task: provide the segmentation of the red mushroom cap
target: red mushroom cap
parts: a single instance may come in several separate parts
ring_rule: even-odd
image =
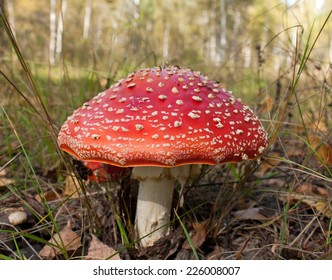
[[[267,146],[267,138],[266,133],[261,123],[251,110],[218,84],[197,72],[177,67],[155,67],[155,68],[139,70],[118,82],[105,91],[100,93],[90,101],[85,103],[70,116],[61,128],[58,138],[60,148],[81,160],[88,161],[96,161],[123,167],[130,166],[164,166],[169,167],[188,164],[213,164],[227,162],[237,162],[247,159],[254,159],[263,153]]]

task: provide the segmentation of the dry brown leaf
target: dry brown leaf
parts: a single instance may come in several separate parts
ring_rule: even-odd
[[[43,193],[43,199],[45,199],[47,201],[53,201],[59,199],[60,195],[53,191],[54,190],[50,190]],[[40,201],[42,200],[40,195],[36,195],[35,198],[38,202],[42,202]]]
[[[58,233],[60,234],[56,234],[48,241],[53,244],[55,246],[45,245],[39,253],[41,257],[48,258],[52,258],[56,256],[57,255],[61,254],[61,251],[65,250],[66,251],[72,251],[76,250],[81,247],[80,236],[75,233],[71,228],[71,224],[69,219],[67,223],[67,225]]]
[[[273,104],[273,100],[271,96],[267,95],[260,101],[259,105],[262,107],[262,112],[270,112],[272,109]]]
[[[301,199],[301,203],[302,202],[308,205],[314,209],[316,210],[321,214],[328,218],[332,218],[332,206],[331,202],[322,200],[318,200],[312,197],[309,197],[309,199]]]
[[[327,125],[327,121],[320,116],[319,109],[316,113],[316,111],[313,111],[314,115],[313,117],[306,114],[304,115],[304,119],[306,128],[310,128],[312,131],[324,133],[328,133],[329,130]],[[302,125],[302,132],[304,130]],[[312,104],[313,107],[316,105]]]
[[[238,209],[247,209],[252,207],[258,202],[248,197],[243,197],[245,196],[241,197],[235,202],[235,208]]]
[[[213,251],[208,254],[207,257],[208,260],[220,260],[221,258],[221,254],[225,251],[224,248],[221,247],[217,245],[217,246],[214,247]]]
[[[258,170],[258,174],[262,175],[262,176],[266,174],[272,169],[279,165],[281,162],[282,161],[278,159],[276,159],[280,157],[280,154],[278,153],[272,152],[270,153],[269,153],[268,157],[265,158],[260,165]]]
[[[312,126],[313,129],[319,131],[323,133],[328,133],[329,130],[325,122],[321,121],[315,121]]]
[[[320,162],[323,160],[324,163],[329,166],[332,165],[332,148],[329,144],[324,142],[322,139],[315,135],[309,135],[309,139],[312,146],[316,151],[317,155],[316,153],[315,156],[318,162]]]
[[[289,159],[294,158],[299,158],[303,157],[303,148],[302,143],[300,143],[297,141],[287,141],[286,144],[287,145],[289,146],[287,150],[286,149],[286,154],[285,158]]]
[[[256,207],[255,207],[247,209],[234,211],[232,213],[234,217],[240,220],[263,220],[268,218],[264,216],[264,215],[259,212],[261,212],[260,208]]]
[[[87,260],[105,260],[110,258],[112,260],[120,260],[119,254],[112,248],[108,246],[103,243],[94,235],[92,235],[92,237],[88,251],[88,255],[84,258]]]
[[[328,198],[329,196],[329,192],[324,188],[307,183],[305,183],[297,187],[295,191],[300,194],[312,196],[323,196],[321,197]]]
[[[205,221],[200,223],[195,223],[194,222],[193,227],[195,231],[195,234],[193,235],[192,240],[197,249],[198,248],[204,243],[204,242],[206,238],[207,232],[207,226],[209,221]]]
[[[79,196],[80,188],[80,183],[78,179],[77,178],[73,172],[71,175],[67,176],[66,180],[65,181],[65,186],[64,195],[68,196],[77,197]]]
[[[195,247],[195,248],[199,248],[204,242],[206,240],[207,230],[208,221],[203,221],[205,222],[197,223],[193,223],[194,233],[191,238],[192,242]],[[189,242],[186,240],[184,243],[182,248],[185,249],[191,249]]]
[[[6,177],[6,173],[5,169],[1,171],[0,172],[0,188],[2,187],[6,187],[6,186],[14,183],[14,180],[10,178],[8,178]]]
[[[328,218],[332,218],[332,204],[327,201],[318,201],[314,203],[313,204],[312,206],[326,217]]]
[[[326,260],[332,260],[332,250],[331,252],[325,254],[319,259]]]
[[[332,205],[328,191],[320,187],[309,184],[303,184],[297,188],[294,192],[292,192],[285,194],[281,194],[279,197],[280,200],[284,202],[299,201],[306,204],[315,209],[320,213],[329,218],[332,218]]]
[[[276,243],[272,245],[271,247],[271,251],[274,255],[275,254],[277,249],[279,246],[280,245]]]
[[[332,211],[331,204],[329,201],[330,193],[324,188],[307,183],[300,185],[295,191],[300,194],[304,195],[304,199],[301,201],[309,205],[327,217],[330,218],[332,217]]]

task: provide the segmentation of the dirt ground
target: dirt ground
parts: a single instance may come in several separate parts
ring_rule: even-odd
[[[18,172],[22,172],[22,180],[12,180],[10,171],[6,173],[2,172],[0,194],[0,253],[2,258],[27,259],[103,259],[107,258],[126,259],[269,259],[314,259],[331,258],[331,194],[332,186],[331,179],[315,157],[308,158],[304,146],[293,139],[287,139],[288,148],[286,155],[281,145],[275,145],[261,163],[254,162],[232,165],[204,166],[201,176],[189,182],[184,192],[184,204],[180,208],[178,191],[174,193],[171,232],[164,238],[156,242],[154,246],[143,249],[134,244],[133,229],[138,183],[130,179],[130,170],[120,180],[99,184],[76,179],[68,174],[61,165],[46,171],[36,169],[41,189],[36,189],[19,167]],[[59,183],[59,172],[67,178],[63,183]],[[287,157],[290,162],[282,161],[276,157]],[[174,216],[175,210],[183,224]],[[301,168],[305,160],[307,169]],[[24,181],[27,188],[20,188]],[[80,183],[75,187],[74,181]]]

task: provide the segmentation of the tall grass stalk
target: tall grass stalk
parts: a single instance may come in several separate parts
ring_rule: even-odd
[[[194,244],[191,238],[187,229],[182,221],[180,217],[177,213],[178,212],[174,211],[175,215],[181,226],[183,230],[187,240],[193,253],[196,260],[199,260],[200,258],[198,254]]]
[[[51,210],[45,198],[44,191],[40,183],[37,175],[31,161],[29,156],[21,139],[17,132],[15,127],[3,106],[0,103],[0,108],[4,114],[11,127],[12,130],[15,135],[18,142],[19,142],[20,148],[26,162],[27,166],[21,162],[26,169],[25,170],[29,178],[29,182],[33,183],[34,188],[37,193],[44,208],[47,214],[45,217],[41,217],[39,222],[42,223],[47,219],[50,219],[53,228],[55,232],[59,234],[61,244],[57,244],[60,248],[64,248],[63,242],[59,233],[60,231],[53,215],[54,210]],[[24,201],[22,201],[22,204],[27,206],[31,211],[33,213],[38,214]],[[63,250],[64,257],[68,257],[67,252]],[[47,230],[52,237],[54,235],[49,231],[45,225],[45,230]],[[16,193],[14,189],[12,189],[12,193]]]
[[[303,33],[303,29],[300,25],[299,27],[301,31],[296,38],[297,38],[296,43],[294,56],[293,73],[293,77],[289,94],[286,97],[285,103],[288,104],[292,97],[295,96],[296,102],[300,115],[301,119],[305,132],[306,137],[308,137],[306,126],[304,120],[302,111],[298,97],[296,93],[296,89],[299,83],[301,76],[311,54],[317,42],[332,14],[332,11],[330,11],[318,33],[314,39],[312,44],[310,46],[310,40],[311,42],[314,24],[312,24],[308,37],[305,43],[303,54],[301,56],[300,61],[296,60],[299,54],[301,44],[300,39]],[[284,106],[281,111],[276,113],[272,119],[278,119],[277,123],[272,132],[272,136],[270,138],[270,144],[274,143],[278,133],[287,115],[288,107]],[[299,62],[298,70],[295,69]]]
[[[4,28],[8,38],[12,46],[24,72],[25,76],[37,102],[36,107],[30,101],[29,104],[35,111],[39,113],[48,126],[53,135],[56,135],[55,131],[52,124],[52,121],[44,104],[35,83],[33,79],[31,71],[26,62],[20,48],[15,36],[11,28],[8,20],[4,12],[0,13],[1,22]],[[1,2],[1,10],[4,11],[4,2]],[[20,91],[18,91],[25,100],[28,99],[24,97],[24,93],[23,96]],[[42,108],[42,112],[39,112],[38,107]],[[8,80],[8,78],[4,77]]]

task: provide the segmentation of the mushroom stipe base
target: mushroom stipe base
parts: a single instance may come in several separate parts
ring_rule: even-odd
[[[189,178],[191,170],[190,166],[182,166],[180,167],[171,168],[153,167],[136,167],[133,169],[132,178],[139,181],[139,186],[135,226],[136,239],[140,239],[140,245],[144,247],[152,246],[155,241],[165,236],[169,233],[169,229],[171,209],[174,189],[176,181],[184,182],[184,178]]]

